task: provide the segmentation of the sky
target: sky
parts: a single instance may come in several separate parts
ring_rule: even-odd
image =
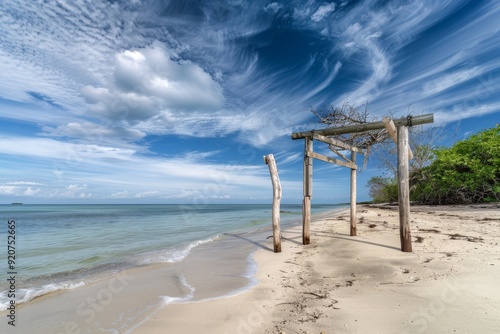
[[[434,113],[435,123],[427,126],[455,132],[456,140],[500,123],[500,1],[427,0],[253,1],[134,0],[112,1],[56,0],[1,0],[0,5],[0,203],[180,203],[200,205],[222,203],[272,203],[272,184],[263,155],[275,155],[283,190],[283,203],[302,203],[302,182],[303,140],[291,140],[291,132],[325,128],[309,109],[327,105],[339,106],[346,102],[367,109],[376,118]],[[349,202],[349,169],[314,160],[313,204]],[[358,200],[369,200],[366,184],[371,177],[384,174],[373,154],[366,167],[358,173]],[[327,153],[326,145],[315,143],[315,151]]]

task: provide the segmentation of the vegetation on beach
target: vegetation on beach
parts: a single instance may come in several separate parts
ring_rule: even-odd
[[[385,177],[377,176],[371,178],[368,182],[369,194],[375,203],[385,203],[387,202],[392,203],[398,201],[398,188],[397,179],[394,177]]]
[[[411,136],[413,158],[409,164],[410,197],[412,201],[428,204],[464,204],[500,201],[500,124],[494,127],[470,136],[469,138],[457,142],[448,148],[434,146],[449,135],[442,128],[434,127],[423,130],[413,126]],[[374,202],[398,202],[397,161],[397,156],[395,148],[386,129],[380,129],[333,136],[332,137],[348,145],[356,146],[365,150],[365,159],[363,165],[367,164],[367,158],[372,152],[376,157],[386,176],[374,176],[368,182],[369,194]],[[311,112],[319,118],[320,122],[331,127],[342,127],[352,125],[362,125],[377,119],[369,113],[366,106],[361,110],[347,101],[340,107],[325,104],[318,109],[311,108]],[[330,145],[330,150],[342,156],[336,148]]]
[[[411,199],[416,202],[430,204],[467,204],[500,201],[500,124],[495,127],[482,131],[456,143],[448,148],[431,149],[428,145],[417,146],[415,149],[417,157],[421,151],[426,154],[429,163],[413,168],[410,179],[411,187]],[[397,201],[397,183],[395,177],[377,177],[370,178],[368,184],[370,195],[375,202],[392,202]]]
[[[412,198],[419,202],[434,204],[461,204],[491,202],[496,202],[500,200],[500,124],[495,127],[475,134],[464,140],[456,142],[452,147],[433,150],[435,158],[431,164],[417,172],[414,179]]]

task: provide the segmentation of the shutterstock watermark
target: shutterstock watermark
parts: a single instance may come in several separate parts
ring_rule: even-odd
[[[411,328],[408,332],[404,332],[400,334],[415,333],[426,333],[431,323],[438,321],[440,316],[444,313],[447,307],[451,304],[457,301],[458,297],[462,294],[460,287],[456,282],[451,282],[446,279],[443,282],[444,286],[439,295],[432,299],[426,307],[421,307],[415,312],[411,314],[409,319]]]
[[[85,301],[81,302],[77,308],[76,312],[79,317],[83,318],[84,322],[89,325],[93,323],[97,314],[105,310],[105,309],[113,300],[115,295],[122,293],[133,279],[135,278],[122,272],[108,279],[106,286],[102,288],[93,296],[87,297]],[[59,332],[59,334],[79,334],[84,332],[80,325],[78,323],[70,321],[65,324],[64,332]]]
[[[268,317],[270,312],[273,310],[274,304],[271,300],[266,300],[268,301],[256,302],[254,306],[254,310],[246,315],[238,317],[238,323],[235,331],[226,332],[223,334],[250,334],[257,333],[259,329],[261,329],[263,323]]]

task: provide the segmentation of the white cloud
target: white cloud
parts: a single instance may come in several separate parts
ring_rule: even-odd
[[[90,161],[93,160],[98,161],[103,159],[126,160],[130,160],[135,151],[131,149],[123,149],[114,147],[95,145],[97,144],[76,144],[43,138],[15,137],[4,138],[0,137],[0,153],[16,156],[26,156],[40,158],[48,158],[66,161],[69,163],[77,163],[86,160]]]
[[[15,186],[9,185],[0,185],[0,194],[2,195],[19,196],[26,196],[31,197],[35,196],[41,192],[41,188],[25,187],[21,186],[20,187],[21,183],[17,183],[19,184]]]
[[[82,199],[89,198],[93,197],[91,193],[86,191],[88,190],[88,186],[85,184],[83,185],[71,184],[66,186],[62,189],[55,189],[45,193],[41,193],[40,197],[57,198],[72,199],[77,198]]]
[[[24,192],[23,195],[26,196],[33,196],[40,192],[42,190],[40,189],[32,189],[32,187],[28,187]]]
[[[275,154],[274,154],[277,164],[281,167],[288,164],[292,164],[301,161],[303,157],[303,154],[299,152],[294,152],[296,153],[286,151],[282,151]]]
[[[300,21],[310,16],[311,10],[310,6],[312,6],[314,2],[313,0],[308,0],[307,2],[298,6],[294,8],[293,15],[295,19]]]
[[[463,105],[457,105],[451,110],[439,110],[434,113],[435,125],[442,126],[448,123],[458,121],[465,119],[476,117],[480,117],[486,115],[494,113],[499,113],[500,109],[500,103],[487,103],[469,108]]]
[[[9,195],[17,193],[15,192],[20,188],[13,186],[0,186],[0,193]]]
[[[126,127],[125,125],[119,126],[115,123],[110,121],[99,123],[85,122],[72,122],[53,127],[49,126],[43,126],[41,135],[59,138],[69,138],[82,143],[101,145],[111,145],[133,149],[138,151],[141,150],[140,146],[128,144],[130,142],[135,142],[145,137],[146,133],[134,128]]]
[[[120,191],[122,192],[117,192],[110,195],[111,198],[128,198],[130,197],[130,193],[127,191]]]
[[[323,5],[319,7],[311,17],[312,22],[318,22],[322,20],[327,16],[334,11],[336,7],[336,3],[329,3]]]
[[[148,191],[144,192],[138,193],[133,196],[136,198],[140,198],[153,197],[158,196],[159,192],[157,191]]]
[[[91,4],[83,0],[51,2],[31,1],[15,1],[8,0],[0,2],[0,29],[2,36],[0,43],[0,72],[10,80],[0,80],[0,92],[1,96],[18,101],[26,101],[31,100],[26,91],[38,92],[50,97],[58,104],[70,110],[84,107],[78,89],[83,84],[99,81],[109,73],[109,62],[108,55],[116,49],[122,48],[142,34],[142,29],[136,25],[136,18],[134,13],[126,9],[127,6],[114,4],[110,2],[95,2]]]
[[[274,3],[271,3],[265,7],[264,6],[264,11],[267,12],[269,12],[275,14],[282,8],[283,8],[283,5],[276,2],[272,2]]]
[[[31,163],[19,168],[18,172],[24,175],[34,175],[30,181],[10,181],[6,184],[0,185],[0,193],[4,195],[27,196],[41,198],[63,199],[90,198],[96,199],[153,198],[170,198],[175,199],[179,189],[189,189],[192,193],[184,195],[187,199],[190,195],[200,194],[197,198],[213,199],[231,196],[230,191],[235,191],[241,187],[257,193],[262,189],[267,189],[269,181],[266,170],[263,166],[218,164],[204,161],[219,151],[193,152],[178,157],[143,156],[121,149],[91,145],[76,145],[49,139],[34,139],[18,137],[10,141],[0,137],[0,155],[7,156],[12,158],[22,156],[24,160],[28,159]],[[6,172],[3,165],[0,171],[3,175],[11,175]]]
[[[85,86],[82,91],[86,101],[91,105],[89,110],[94,116],[103,117],[115,121],[123,121],[133,124],[171,113],[181,117],[184,113],[202,111],[200,112],[214,111],[220,108],[223,102],[222,88],[210,75],[197,65],[191,62],[178,59],[174,60],[167,50],[158,43],[150,47],[131,51],[120,52],[116,57],[114,73],[112,78],[106,87]]]
[[[182,6],[166,1],[140,2],[135,0],[90,2],[83,0],[52,2],[4,0],[0,2],[0,73],[7,79],[0,81],[1,117],[26,123],[34,138],[4,135],[0,139],[0,173],[3,177],[0,193],[5,195],[53,198],[163,198],[234,198],[245,189],[256,189],[252,196],[269,186],[267,171],[263,166],[218,164],[217,158],[231,154],[221,146],[242,145],[246,151],[258,152],[255,147],[272,147],[283,166],[301,160],[295,150],[284,154],[291,146],[289,136],[293,130],[317,127],[307,110],[310,104],[331,103],[338,105],[348,100],[359,105],[369,100],[369,109],[378,115],[394,110],[404,114],[410,105],[431,112],[443,123],[497,112],[500,84],[496,77],[500,62],[497,58],[499,42],[497,24],[500,6],[493,2],[475,5],[474,10],[454,17],[456,23],[442,26],[442,33],[434,34],[430,30],[464,5],[466,1],[392,1],[381,4],[375,0],[326,2],[311,0],[299,2],[257,1],[193,2],[193,6]],[[204,145],[166,150],[178,137],[159,149],[163,139],[153,135],[177,135],[201,137],[225,137],[217,148]],[[301,49],[284,58],[277,57],[269,50],[283,41],[273,35],[278,24],[282,27],[291,25],[289,40]],[[299,189],[302,185],[288,181],[287,185]],[[233,162],[243,158],[232,155]]]
[[[473,68],[443,75],[438,78],[431,81],[426,82],[423,88],[423,92],[426,96],[440,93],[441,92],[463,83],[476,77],[482,73],[478,66]]]
[[[169,195],[164,198],[171,199],[186,199],[199,198],[201,195],[200,191],[196,191],[181,189],[183,190],[179,190],[179,192],[172,195]]]

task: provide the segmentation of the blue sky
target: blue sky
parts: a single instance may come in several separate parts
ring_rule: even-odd
[[[375,116],[435,113],[434,128],[459,129],[457,140],[500,122],[500,3],[493,1],[348,1],[167,1],[82,1],[37,1],[1,0],[0,12],[0,203],[20,202],[29,203],[271,203],[272,191],[268,168],[261,157],[272,152],[275,156],[283,185],[283,203],[302,203],[302,141],[291,141],[290,133],[323,127],[308,109],[327,103],[340,106],[345,100],[361,107],[368,103],[369,111]],[[314,161],[314,203],[335,203],[349,201],[349,173],[348,169]],[[368,200],[366,182],[371,176],[383,174],[373,157],[359,176],[359,200]]]

